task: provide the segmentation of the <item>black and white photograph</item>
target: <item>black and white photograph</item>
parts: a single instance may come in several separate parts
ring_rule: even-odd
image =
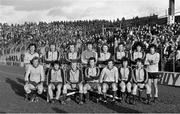
[[[0,0],[0,113],[180,113],[180,0]]]

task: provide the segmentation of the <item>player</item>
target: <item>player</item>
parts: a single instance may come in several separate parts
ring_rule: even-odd
[[[25,71],[27,71],[27,70],[30,65],[30,61],[35,57],[39,57],[39,55],[36,51],[37,48],[35,44],[31,43],[32,44],[29,44],[28,48],[28,52],[25,53],[24,59]]]
[[[94,57],[96,60],[97,63],[97,53],[93,50],[92,45],[92,44],[93,43],[89,42],[87,44],[87,50],[83,51],[81,55],[81,60],[82,64],[88,65],[87,64],[90,57]]]
[[[100,72],[100,69],[97,67],[96,66],[95,60],[96,61],[94,57],[92,57],[90,58],[88,64],[90,66],[85,69],[85,84],[83,88],[83,89],[85,96],[85,102],[89,100],[89,95],[88,90],[98,90],[98,98],[100,97],[101,93],[101,87],[99,83],[99,79],[100,75],[99,76]]]
[[[39,59],[38,57],[34,57],[32,60],[32,64],[29,65],[25,74],[25,84],[24,89],[26,93],[26,99],[29,99],[30,97],[31,102],[36,101],[37,101],[37,97],[36,94],[39,93],[37,94],[42,94],[43,90],[44,75],[44,71],[43,66],[39,64]]]
[[[61,94],[61,91],[63,87],[65,79],[64,81],[64,73],[63,69],[60,68],[60,65],[58,61],[55,61],[53,64],[53,68],[50,72],[49,74],[50,74],[49,78],[50,82],[48,86],[48,92],[50,100],[50,103],[55,103],[53,102],[58,101]],[[55,98],[54,100],[53,90],[57,90],[56,93]],[[61,101],[62,104],[64,104],[64,101]]]
[[[104,68],[103,69],[100,76],[100,82],[102,85],[103,98],[104,102],[107,102],[107,97],[106,93],[107,95],[107,90],[111,88],[113,92],[113,101],[115,101],[116,94],[117,90],[117,85],[119,76],[118,75],[118,71],[117,67],[114,66],[113,60],[109,59],[111,60],[108,60],[108,63],[106,67]]]
[[[149,75],[149,79],[148,83],[151,88],[151,84],[153,81],[153,85],[155,89],[154,100],[153,100],[154,102],[158,101],[158,84],[157,86],[158,80],[158,75],[156,74],[159,70],[159,66],[158,65],[160,60],[160,56],[159,53],[156,52],[156,46],[153,44],[152,43],[149,47],[150,51],[151,52],[146,54],[145,65],[147,65],[147,70]]]
[[[66,84],[64,86],[63,92],[64,96],[64,100],[66,98],[67,90],[72,89],[78,89],[79,91],[80,100],[79,104],[83,104],[83,75],[81,70],[79,68],[78,70],[77,63],[76,61],[72,61],[71,64],[71,69],[67,71]]]
[[[127,95],[125,101],[128,103],[131,93],[131,89],[132,85],[131,83],[132,75],[132,69],[128,66],[129,60],[128,62],[128,58],[124,57],[123,59],[122,57],[122,67],[119,68],[119,85],[121,89],[120,92],[120,98],[122,99],[126,91],[127,88]]]
[[[110,59],[111,57],[111,53],[108,52],[108,45],[104,44],[102,47],[103,52],[100,52],[100,57],[98,59],[99,63],[103,63],[104,65],[103,61],[104,62]]]
[[[116,63],[122,63],[121,59],[124,57],[128,57],[128,55],[126,51],[125,50],[124,43],[119,43],[118,46],[118,48],[116,52],[115,53],[114,59]]]
[[[137,93],[137,89],[140,88],[140,89],[144,88],[146,89],[147,99],[147,104],[150,104],[150,96],[151,90],[148,84],[148,75],[147,71],[143,68],[143,60],[139,58],[137,59],[136,60],[136,64],[137,66],[134,70],[133,68],[133,73],[132,78],[133,84],[132,97],[132,101],[129,103],[135,104],[135,97]]]
[[[71,62],[71,60],[79,60],[80,59],[80,55],[78,53],[75,49],[75,44],[70,44],[69,46],[70,50],[66,55],[65,57],[67,62]]]

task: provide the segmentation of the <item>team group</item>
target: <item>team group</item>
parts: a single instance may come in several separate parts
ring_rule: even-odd
[[[111,92],[113,102],[116,102],[117,95],[120,101],[125,100],[126,103],[135,104],[137,92],[138,89],[142,89],[146,90],[147,97],[146,102],[148,104],[158,101],[158,87],[157,85],[158,77],[157,73],[159,69],[158,65],[160,60],[160,55],[156,51],[156,46],[153,44],[149,45],[149,52],[145,53],[140,42],[136,44],[134,51],[131,51],[129,57],[129,52],[125,51],[125,47],[123,43],[118,44],[115,54],[113,56],[108,50],[108,45],[104,44],[101,49],[103,50],[99,54],[93,49],[93,45],[90,41],[86,45],[87,49],[79,53],[76,48],[74,43],[69,45],[69,51],[65,55],[65,59],[60,61],[60,57],[59,53],[56,49],[56,46],[53,44],[50,45],[50,50],[46,52],[45,56],[44,65],[40,64],[40,58],[43,58],[36,51],[36,44],[30,44],[24,58],[25,70],[25,82],[24,89],[26,93],[26,99],[33,101],[37,101],[37,94],[42,94],[44,90],[44,82],[48,81],[47,90],[48,96],[51,104],[56,101],[60,101],[61,104],[65,104],[67,96],[69,90],[74,90],[78,91],[79,99],[79,104],[83,104],[84,102],[88,102],[89,98],[89,91],[97,92],[97,99],[107,103],[108,90],[112,91]],[[65,69],[61,67],[65,62],[69,66]],[[153,85],[155,92],[152,92],[152,85]],[[62,97],[60,100],[60,96]]]

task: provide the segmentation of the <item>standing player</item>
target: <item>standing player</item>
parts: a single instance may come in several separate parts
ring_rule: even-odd
[[[50,72],[49,74],[50,74],[49,78],[50,84],[48,86],[48,92],[50,100],[50,103],[54,103],[54,100],[56,101],[59,100],[60,94],[61,96],[61,91],[63,87],[64,83],[64,73],[63,69],[60,68],[60,65],[58,61],[55,61],[53,64],[53,68]],[[55,90],[57,90],[56,93],[55,99],[54,99],[53,90],[57,89]],[[64,101],[60,102],[63,104],[64,104]]]
[[[152,43],[149,47],[150,51],[151,52],[146,54],[145,65],[147,65],[147,69],[149,76],[149,81],[148,83],[151,89],[151,84],[153,80],[153,84],[155,89],[154,101],[155,103],[158,99],[158,85],[157,87],[158,79],[158,75],[156,74],[159,70],[159,66],[158,66],[160,59],[160,57],[159,53],[156,52],[155,49],[156,51],[156,46],[153,44]]]
[[[37,97],[36,94],[39,93],[37,94],[42,94],[43,90],[43,87],[44,77],[45,79],[44,75],[44,71],[43,66],[39,64],[39,59],[38,57],[34,57],[32,60],[32,65],[31,63],[27,69],[25,76],[25,83],[26,81],[24,88],[24,89],[26,93],[26,99],[29,99],[30,98],[32,102],[35,101],[37,101]]]
[[[81,60],[82,64],[88,65],[87,64],[90,57],[94,57],[96,60],[97,63],[97,53],[93,50],[92,45],[91,41],[90,43],[89,41],[87,44],[87,50],[83,51],[81,56]]]
[[[113,101],[115,101],[116,94],[117,90],[117,85],[119,76],[118,75],[118,71],[117,67],[114,66],[113,60],[109,59],[111,60],[108,60],[108,62],[107,67],[103,68],[103,69],[100,76],[100,83],[102,83],[102,90],[103,94],[104,102],[107,102],[106,97],[107,99],[107,90],[111,88],[113,92]]]
[[[71,62],[71,60],[79,60],[80,59],[80,55],[78,53],[75,49],[75,44],[70,44],[69,47],[70,51],[67,53],[65,57],[67,62]]]
[[[132,80],[133,78],[132,82],[133,80],[133,88],[132,93],[133,97],[132,98],[132,102],[130,103],[135,104],[135,95],[137,94],[137,90],[138,88],[142,89],[144,88],[146,89],[147,99],[147,104],[150,104],[150,96],[151,90],[148,84],[148,75],[147,71],[143,68],[143,60],[139,58],[137,59],[136,60],[136,64],[137,66],[134,70],[133,68],[133,73],[132,78],[133,76]]]
[[[88,64],[90,66],[85,69],[85,83],[86,83],[83,88],[85,96],[85,101],[88,101],[89,99],[89,95],[88,90],[98,90],[98,97],[100,97],[101,91],[101,87],[99,83],[99,78],[100,70],[99,68],[95,66],[95,60],[96,62],[95,58],[92,57],[90,58]]]
[[[132,70],[128,65],[128,58],[125,58],[125,56],[122,60],[122,67],[119,68],[119,78],[120,84],[119,85],[121,89],[120,96],[121,100],[122,99],[124,94],[125,94],[126,89],[127,89],[127,93],[126,100],[124,101],[128,102],[128,100],[130,97],[131,93],[131,89],[132,85],[131,84],[132,74]]]
[[[27,70],[30,65],[31,60],[35,57],[39,57],[39,55],[36,51],[36,48],[37,50],[35,43],[34,45],[33,43],[29,45],[28,48],[28,52],[25,53],[24,61],[25,67],[25,72]]]

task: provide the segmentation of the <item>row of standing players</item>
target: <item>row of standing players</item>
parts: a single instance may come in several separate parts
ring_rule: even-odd
[[[78,54],[74,49],[74,45],[70,45],[70,51],[66,57],[66,63],[71,63],[71,67],[65,72],[60,67],[59,62],[56,61],[59,57],[57,56],[59,55],[57,51],[55,51],[55,45],[50,45],[51,51],[48,51],[45,57],[45,62],[47,66],[53,61],[55,61],[52,68],[50,72],[50,83],[48,86],[48,92],[50,97],[50,101],[54,103],[54,99],[52,90],[57,89],[55,100],[58,100],[62,89],[63,91],[63,100],[60,101],[64,105],[67,92],[68,89],[78,88],[80,97],[80,104],[83,104],[83,93],[88,99],[88,90],[97,89],[98,91],[99,98],[103,97],[103,101],[107,102],[106,101],[107,94],[107,90],[110,89],[113,91],[113,95],[114,101],[117,94],[118,87],[119,85],[121,89],[120,96],[121,99],[123,94],[127,93],[126,99],[129,99],[132,104],[136,103],[135,102],[135,97],[138,88],[145,88],[147,95],[147,103],[149,104],[152,97],[156,102],[158,98],[158,90],[157,83],[158,77],[156,73],[158,72],[159,54],[155,50],[155,45],[149,45],[150,52],[145,55],[141,50],[141,45],[137,45],[137,51],[134,51],[132,54],[133,59],[129,60],[126,55],[123,44],[119,44],[118,49],[115,56],[113,60],[108,50],[108,46],[103,44],[103,51],[98,59],[97,53],[92,49],[92,44],[88,42],[87,46],[87,50],[83,51],[79,57]],[[35,88],[37,88],[37,93],[40,94],[43,92],[43,83],[45,79],[44,69],[42,65],[39,65],[39,55],[35,51],[36,46],[33,44],[29,44],[29,51],[25,55],[24,61],[26,70],[25,79],[26,83],[24,87],[27,97],[31,96],[35,96]],[[85,68],[83,66],[82,70],[78,69],[77,63],[78,63],[79,59]],[[151,93],[151,87],[152,81],[155,88],[155,93],[153,96]],[[30,97],[32,101],[36,97]],[[98,67],[95,65],[98,64]]]

